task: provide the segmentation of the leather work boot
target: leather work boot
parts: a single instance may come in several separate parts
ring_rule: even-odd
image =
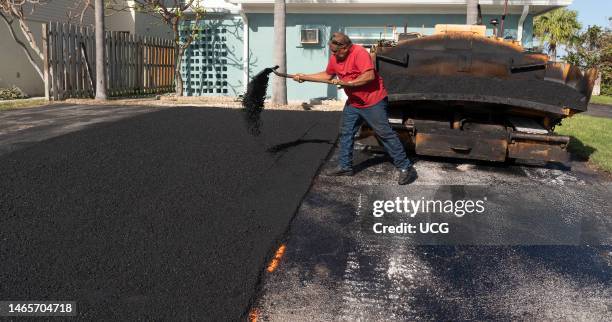
[[[354,175],[354,173],[353,169],[349,169],[337,168],[326,172],[325,174],[328,176],[350,176]]]
[[[416,171],[413,166],[412,166],[407,169],[401,169],[399,175],[398,184],[401,185],[405,185],[409,184],[413,182],[417,179],[418,176]]]

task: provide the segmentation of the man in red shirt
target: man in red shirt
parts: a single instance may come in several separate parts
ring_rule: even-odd
[[[382,79],[375,70],[369,53],[361,46],[352,44],[350,38],[343,33],[334,32],[328,45],[332,53],[326,70],[319,73],[306,75],[302,74],[296,74],[294,80],[299,82],[310,80],[332,80],[334,84],[342,86],[347,94],[348,98],[344,108],[340,142],[339,168],[328,174],[339,176],[348,176],[353,175],[352,159],[353,155],[354,137],[363,121],[367,122],[381,140],[386,151],[392,157],[394,164],[400,171],[398,183],[401,185],[410,183],[415,180],[417,176],[411,162],[407,157],[404,148],[397,135],[392,129],[389,123],[386,110],[388,105],[387,93]]]

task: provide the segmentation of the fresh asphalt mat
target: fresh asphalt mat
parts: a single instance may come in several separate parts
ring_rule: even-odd
[[[339,114],[327,112],[264,111],[261,136],[253,137],[247,131],[240,111],[228,109],[174,108],[95,125],[85,129],[50,139],[0,157],[0,300],[58,300],[77,301],[78,319],[236,320],[245,318],[261,272],[285,231],[318,169],[329,153],[337,135]]]

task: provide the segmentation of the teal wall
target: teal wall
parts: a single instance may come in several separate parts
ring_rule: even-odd
[[[237,96],[243,92],[243,86],[242,82],[243,76],[242,68],[243,54],[243,24],[240,17],[226,17],[217,19],[208,19],[200,22],[200,30],[197,37],[186,51],[183,59],[182,70],[184,85],[184,95],[189,96],[211,95],[216,96],[222,95]]]
[[[325,43],[333,31],[344,31],[344,27],[372,27],[395,26],[401,31],[404,25],[408,25],[408,32],[419,32],[425,34],[433,34],[435,24],[465,24],[465,15],[410,14],[406,15],[348,14],[288,14],[286,18],[287,34],[287,65],[288,73],[312,73],[319,72],[325,69],[329,55],[329,50]],[[273,14],[262,13],[260,14],[248,14],[250,35],[249,44],[249,52],[250,58],[249,73],[251,77],[264,68],[273,66]],[[213,25],[224,25],[227,29],[226,45],[228,50],[227,65],[228,95],[235,96],[243,92],[242,75],[242,21],[238,16],[224,20],[207,20],[204,24]],[[335,86],[311,83],[298,84],[288,79],[287,86],[289,100],[307,100],[317,97],[336,98],[338,94]],[[300,45],[300,32],[301,28],[319,28],[320,32],[320,45]],[[510,15],[506,17],[505,28],[505,34],[516,38],[519,15]],[[527,48],[531,47],[532,41],[533,17],[529,15],[524,24],[523,45]],[[483,16],[483,22],[487,23],[494,16]],[[487,34],[492,35],[491,26],[487,26]],[[271,85],[267,94],[271,95]]]

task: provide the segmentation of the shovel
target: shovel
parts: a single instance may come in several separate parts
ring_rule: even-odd
[[[323,80],[304,78],[300,78],[302,81],[307,82],[324,83],[328,84],[337,85],[338,88],[341,88],[341,86],[333,83],[331,80]],[[280,67],[278,66],[273,66],[275,67],[270,68],[273,73],[279,77],[292,78],[296,75],[293,74],[288,74],[275,71]]]
[[[259,135],[261,123],[260,118],[260,114],[263,110],[265,98],[269,80],[269,76],[272,72],[279,77],[292,78],[296,75],[277,72],[278,66],[273,66],[275,67],[266,68],[253,77],[247,86],[247,90],[242,99],[242,103],[245,113],[245,118],[249,132],[255,136]],[[306,78],[302,81],[309,82],[323,83],[337,85],[329,80],[318,80]]]

